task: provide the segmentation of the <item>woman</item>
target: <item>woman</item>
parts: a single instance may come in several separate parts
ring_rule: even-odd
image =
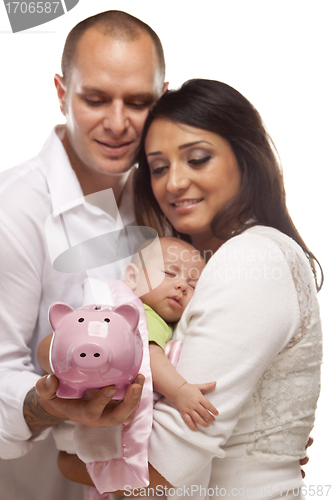
[[[154,425],[150,441],[150,462],[152,466],[152,482],[176,486],[178,495],[248,498],[282,497],[301,498],[302,479],[299,464],[314,421],[314,413],[318,396],[321,355],[321,330],[316,294],[321,285],[316,275],[315,258],[305,245],[287,212],[282,176],[268,136],[258,113],[244,97],[228,85],[213,81],[193,80],[186,83],[177,91],[167,92],[152,110],[145,126],[135,188],[138,223],[158,228],[160,234],[170,233],[191,241],[208,263],[200,278],[193,298],[179,322],[176,334],[183,342],[183,349],[177,370],[192,383],[217,380],[216,387],[209,397],[219,413],[214,424],[198,433],[186,428],[175,406],[166,400],[157,403],[154,413]]]
[[[196,475],[205,470],[209,488],[223,488],[240,496],[248,489],[254,488],[258,496],[285,496],[289,487],[289,495],[294,497],[302,484],[299,463],[314,420],[314,412],[319,391],[319,372],[321,356],[321,332],[316,296],[315,260],[298,233],[287,211],[282,176],[268,136],[258,113],[244,97],[228,85],[216,81],[193,80],[184,84],[179,91],[165,93],[148,117],[143,136],[144,153],[141,157],[135,185],[137,216],[140,224],[156,226],[162,234],[171,229],[174,234],[189,239],[205,258],[211,257],[199,281],[194,297],[178,325],[177,336],[184,341],[184,352],[179,364],[179,372],[193,380],[217,380],[217,387],[209,398],[219,411],[217,422],[208,429],[196,434],[186,431],[174,407],[164,402],[156,406],[151,444],[150,462],[172,485],[181,485],[189,479],[196,484]],[[163,453],[157,453],[166,442]]]

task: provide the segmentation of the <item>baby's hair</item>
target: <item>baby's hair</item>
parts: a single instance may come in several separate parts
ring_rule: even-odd
[[[193,246],[189,243],[181,239],[170,236],[159,237],[158,241],[153,239],[154,238],[149,239],[144,242],[138,247],[136,252],[133,256],[131,262],[140,268],[146,269],[146,265],[141,252],[146,248],[151,245],[152,245],[151,251],[153,252],[156,251],[156,246],[152,243],[159,241],[161,244],[167,240],[174,245],[178,244],[182,246],[186,249],[190,249],[191,251],[195,250]],[[197,251],[198,255],[200,253]]]
[[[144,260],[141,253],[144,249],[151,245],[155,240],[151,238],[140,244],[132,258],[131,263],[135,264],[137,267],[141,267],[144,269],[146,269],[145,261]]]

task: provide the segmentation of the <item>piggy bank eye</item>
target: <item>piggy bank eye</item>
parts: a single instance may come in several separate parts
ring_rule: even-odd
[[[84,321],[84,318],[80,318],[79,317],[78,322],[80,322],[80,323]]]
[[[110,319],[109,318],[105,318],[104,321],[108,323],[109,321],[110,323]]]

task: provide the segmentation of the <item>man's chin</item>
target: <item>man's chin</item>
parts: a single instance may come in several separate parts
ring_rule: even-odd
[[[123,175],[129,171],[135,163],[131,160],[121,159],[109,159],[106,161],[100,162],[95,165],[95,170],[102,174],[109,175]]]

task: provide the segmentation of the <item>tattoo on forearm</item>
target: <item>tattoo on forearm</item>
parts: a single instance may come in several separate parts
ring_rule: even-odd
[[[40,405],[39,401],[40,397],[33,387],[28,393],[25,399],[23,410],[24,417],[27,424],[32,432],[40,432],[63,421],[61,418],[54,416],[50,414]]]

